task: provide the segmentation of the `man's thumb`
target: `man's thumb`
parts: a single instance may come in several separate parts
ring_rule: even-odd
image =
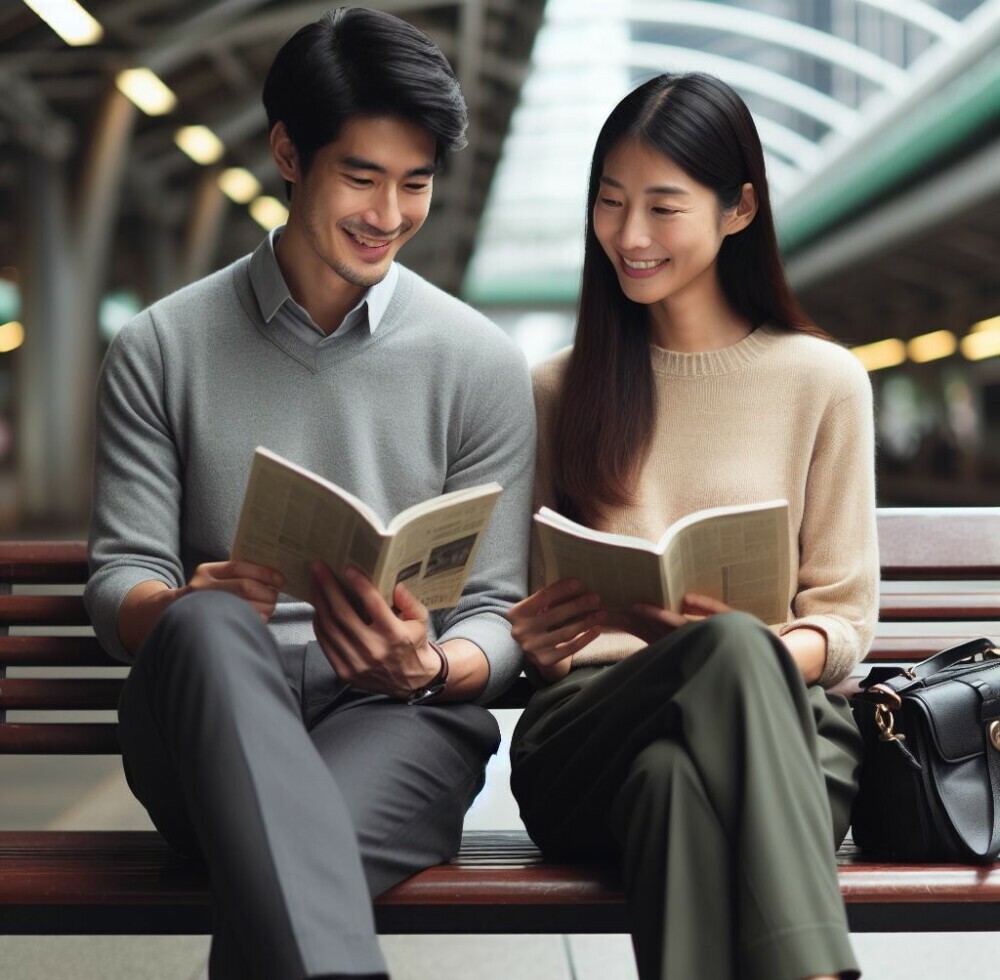
[[[403,583],[396,585],[393,595],[394,601],[402,619],[407,620],[418,620],[425,621],[427,617],[427,612],[425,608]]]

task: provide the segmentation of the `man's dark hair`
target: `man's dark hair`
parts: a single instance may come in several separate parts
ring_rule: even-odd
[[[363,8],[342,7],[325,13],[319,20],[300,29],[279,50],[269,70],[262,93],[270,131],[278,121],[282,121],[297,152],[303,174],[308,171],[318,150],[337,139],[343,125],[355,116],[396,117],[423,127],[436,137],[436,164],[440,164],[446,155],[466,146],[467,109],[456,77],[446,58],[429,36],[412,25],[385,12]]]

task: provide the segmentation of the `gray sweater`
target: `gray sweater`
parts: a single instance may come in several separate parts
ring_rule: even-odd
[[[118,637],[117,616],[122,599],[138,583],[155,579],[174,589],[187,582],[198,563],[228,559],[254,449],[260,444],[336,482],[368,503],[385,522],[403,509],[447,491],[495,480],[504,488],[461,601],[455,608],[432,614],[437,639],[463,637],[477,644],[489,659],[490,678],[479,700],[486,703],[506,688],[519,673],[521,658],[502,613],[524,595],[536,425],[527,366],[519,350],[498,328],[466,306],[402,267],[394,295],[375,334],[356,329],[317,349],[301,342],[275,319],[266,324],[251,285],[248,257],[163,299],[139,315],[119,333],[108,352],[99,381],[94,503],[89,544],[90,576],[84,599],[102,645],[118,659],[131,660]],[[283,596],[269,624],[279,644],[306,643],[314,638],[310,605]]]

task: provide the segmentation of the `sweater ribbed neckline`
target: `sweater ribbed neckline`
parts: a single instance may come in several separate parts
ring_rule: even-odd
[[[650,344],[653,371],[660,375],[691,378],[720,375],[734,372],[754,362],[769,349],[784,332],[768,325],[763,325],[735,344],[716,350],[691,353],[672,351]]]

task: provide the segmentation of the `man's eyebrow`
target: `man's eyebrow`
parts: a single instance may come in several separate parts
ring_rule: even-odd
[[[380,164],[358,157],[350,155],[340,159],[341,165],[352,170],[372,171],[381,174],[388,174],[388,170]],[[415,168],[405,173],[403,177],[408,178],[435,175],[437,168],[432,163],[421,167]]]
[[[681,187],[673,185],[658,185],[646,188],[644,193],[648,194],[687,195],[688,191]],[[600,178],[601,183],[609,185],[618,189],[624,189],[624,185],[612,178],[602,174]]]

